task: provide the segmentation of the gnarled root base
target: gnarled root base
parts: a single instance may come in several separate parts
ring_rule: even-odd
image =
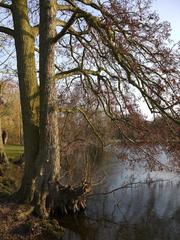
[[[47,203],[47,209],[49,209],[50,216],[51,215],[56,216],[60,216],[68,214],[73,214],[83,210],[86,208],[86,197],[87,193],[91,192],[91,188],[89,184],[85,183],[84,183],[80,186],[76,187],[66,186],[62,186],[58,181],[55,185],[54,183],[51,191],[52,192],[48,195],[46,205]]]

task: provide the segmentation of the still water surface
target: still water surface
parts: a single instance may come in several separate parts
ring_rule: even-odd
[[[63,240],[162,240],[180,240],[180,180],[179,175],[166,169],[162,171],[157,170],[151,171],[145,167],[145,162],[141,161],[132,165],[124,161],[120,161],[117,153],[115,154],[108,154],[101,162],[97,164],[97,168],[105,177],[103,182],[99,185],[95,187],[94,194],[105,193],[117,188],[129,182],[139,183],[137,184],[130,185],[126,188],[115,191],[113,193],[105,195],[93,195],[88,201],[86,213],[73,217],[68,217],[63,220],[63,226],[67,229],[63,238]],[[160,162],[167,163],[169,157],[163,152],[156,154],[156,156]],[[143,153],[140,153],[139,158],[143,159]],[[128,155],[132,154],[130,150]],[[120,152],[122,155],[122,148]],[[148,183],[144,184],[146,180]],[[156,180],[157,182],[151,182]]]

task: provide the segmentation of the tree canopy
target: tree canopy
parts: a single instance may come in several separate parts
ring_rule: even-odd
[[[171,29],[168,22],[161,22],[157,14],[150,9],[151,1],[56,1],[52,2],[57,9],[56,24],[57,33],[53,41],[57,42],[56,49],[56,73],[53,79],[66,83],[68,82],[67,87],[78,83],[82,85],[87,92],[89,91],[96,95],[97,100],[107,113],[115,118],[112,114],[112,105],[118,105],[122,115],[131,111],[138,96],[142,96],[152,112],[158,112],[178,121],[177,107],[179,102],[178,90],[179,92],[179,48],[178,44],[172,45],[169,38]],[[39,19],[38,21],[39,8],[38,1],[29,1],[28,9],[29,19],[34,37],[38,36]],[[13,36],[13,30],[2,25],[1,32],[7,33]],[[13,8],[9,5],[11,1],[2,1],[0,6],[9,9]],[[7,23],[7,20],[2,19],[2,23]],[[35,46],[38,48],[38,39]],[[1,15],[3,19],[5,13]]]

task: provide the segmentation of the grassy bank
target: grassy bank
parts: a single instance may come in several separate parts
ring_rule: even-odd
[[[16,165],[18,164],[14,164],[14,160],[15,162],[23,152],[24,150],[23,146],[19,145],[5,145],[5,151],[9,160],[10,160],[8,165],[4,164],[0,164],[0,192],[9,193],[11,193],[17,190],[20,184],[20,183],[22,176],[23,170],[23,166],[22,164]]]
[[[12,158],[13,159],[18,157],[23,153],[24,149],[25,148],[21,145],[5,145],[5,151],[7,155],[8,158]]]

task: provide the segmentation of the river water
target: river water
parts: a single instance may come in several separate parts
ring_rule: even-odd
[[[66,229],[63,240],[162,240],[173,240],[180,239],[180,180],[179,175],[171,170],[169,163],[170,156],[161,150],[153,155],[154,159],[146,159],[147,155],[142,151],[137,149],[136,154],[128,149],[113,148],[106,151],[102,160],[96,163],[95,169],[98,169],[96,174],[99,184],[95,185],[93,195],[88,199],[86,212],[81,214],[64,218],[61,222]],[[152,167],[148,161],[157,161],[157,166]],[[127,186],[125,188],[117,189],[123,186]],[[103,181],[99,180],[100,175]],[[163,165],[159,164],[160,161]]]

